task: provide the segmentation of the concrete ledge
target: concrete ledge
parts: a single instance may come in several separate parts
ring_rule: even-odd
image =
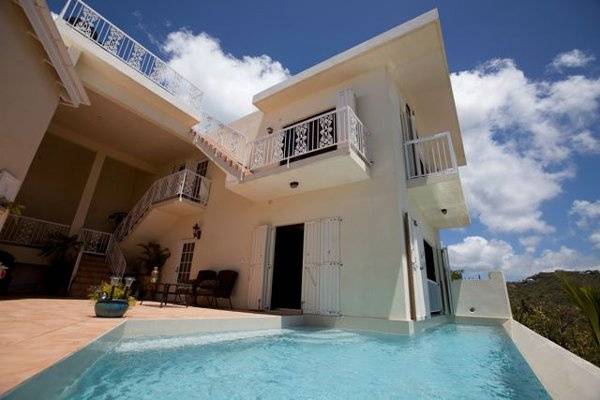
[[[490,326],[501,326],[509,320],[508,318],[483,317],[482,317],[454,316],[454,323],[459,324],[471,325]]]
[[[510,320],[504,324],[504,328],[541,382],[552,398],[559,399],[596,400],[600,398],[600,368],[586,361],[514,320]]]
[[[391,320],[366,317],[338,316],[304,315],[303,320],[305,326],[332,328],[390,333],[410,335],[420,333],[424,331],[447,323],[452,322],[452,318],[447,316],[437,316],[430,319],[418,321]]]

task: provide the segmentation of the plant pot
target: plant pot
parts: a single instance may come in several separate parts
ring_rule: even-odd
[[[129,306],[127,300],[98,300],[95,305],[95,313],[97,317],[108,318],[118,318],[123,317]]]

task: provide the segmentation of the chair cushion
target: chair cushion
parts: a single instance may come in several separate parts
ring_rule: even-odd
[[[205,289],[209,289],[214,288],[218,286],[218,281],[216,280],[203,280],[198,283],[198,288]]]

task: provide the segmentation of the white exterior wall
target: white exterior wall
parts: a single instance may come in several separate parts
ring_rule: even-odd
[[[240,276],[233,297],[234,306],[246,307],[253,230],[260,225],[279,226],[332,217],[341,217],[341,311],[342,315],[408,320],[408,294],[402,216],[408,209],[400,128],[398,112],[401,103],[385,71],[381,69],[361,76],[342,85],[326,89],[300,101],[289,103],[272,113],[264,114],[257,135],[265,134],[267,126],[276,130],[287,124],[335,106],[337,90],[351,87],[356,95],[357,113],[371,134],[368,140],[369,150],[375,164],[371,168],[371,179],[356,183],[330,188],[266,202],[254,203],[224,188],[225,174],[212,163],[209,167],[208,176],[213,182],[208,206],[196,216],[182,218],[160,237],[161,244],[170,248],[172,254],[177,255],[181,240],[192,236],[192,226],[197,222],[202,228],[202,236],[196,246],[191,277],[200,269],[210,268],[217,269],[230,268],[239,270]],[[163,270],[163,281],[174,281],[177,260],[172,256]],[[434,244],[438,245],[437,232],[424,225],[425,236]]]

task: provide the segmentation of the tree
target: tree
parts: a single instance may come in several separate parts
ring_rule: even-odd
[[[565,276],[559,275],[562,281],[563,290],[568,294],[571,300],[585,316],[588,321],[593,334],[596,340],[596,345],[600,348],[600,289],[596,287],[584,286],[580,286],[573,283]]]

